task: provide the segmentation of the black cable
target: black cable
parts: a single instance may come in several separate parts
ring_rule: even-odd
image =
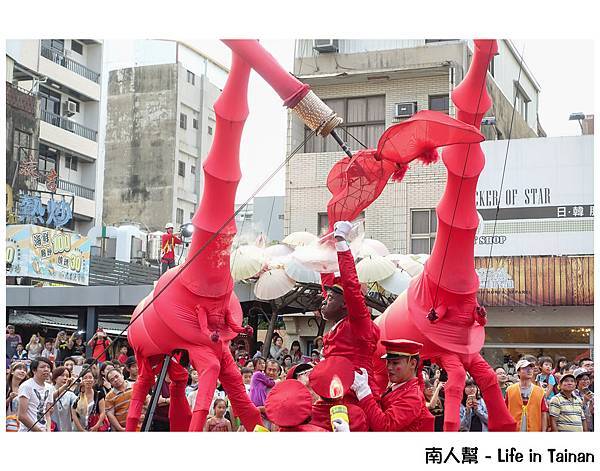
[[[132,318],[122,331],[94,358],[91,364],[97,363],[98,360],[117,339],[121,338],[122,335],[145,311],[171,284],[187,267],[220,233],[246,206],[266,185],[291,159],[305,144],[316,132],[312,130],[306,137],[303,142],[296,147],[290,154],[267,178],[252,194],[212,236],[205,243],[190,259],[186,259],[183,266],[171,280],[154,296],[135,318]],[[36,424],[54,407],[69,388],[60,394],[54,402],[45,410],[43,415],[33,423],[27,432],[31,431]],[[80,382],[85,370],[81,370],[83,371],[73,384],[74,385]]]
[[[266,236],[267,238],[270,230],[270,226],[272,221],[273,209],[274,209],[275,197],[273,197],[272,203],[269,220],[268,226],[267,227]]]
[[[516,105],[517,95],[516,92],[513,102],[513,108],[512,112],[506,151],[503,166],[501,181],[499,191],[500,198],[499,196],[494,219],[494,223],[492,237],[492,242],[490,246],[490,251],[487,259],[486,268],[486,273],[483,290],[482,300],[482,304],[485,304],[487,286],[494,242],[494,238],[496,231],[500,207],[500,203],[502,192],[506,169],[507,161],[511,139],[515,114],[516,112]],[[524,43],[520,58],[520,66],[517,83],[519,87],[520,81],[525,47]]]
[[[346,136],[350,136],[351,137],[359,144],[364,148],[367,149],[368,147],[357,138],[349,132],[346,128],[347,127],[341,127],[341,128],[346,134]]]

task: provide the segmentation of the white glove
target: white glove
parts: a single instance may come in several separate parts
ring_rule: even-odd
[[[339,418],[332,421],[333,429],[334,427],[334,432],[350,432],[349,424],[345,421]]]
[[[351,388],[355,393],[359,401],[371,394],[373,394],[368,384],[368,373],[364,368],[360,368],[362,373],[354,372],[355,378]]]
[[[346,240],[353,227],[352,225],[353,224],[348,221],[339,221],[334,224],[334,237],[340,237]]]

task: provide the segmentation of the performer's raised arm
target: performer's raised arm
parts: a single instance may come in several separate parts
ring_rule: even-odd
[[[358,279],[354,259],[348,243],[347,238],[353,226],[349,221],[340,221],[335,223],[334,228],[334,235],[336,242],[336,247],[342,287],[347,308],[348,316],[354,331],[358,336],[362,333],[369,333],[371,322],[370,312],[365,302],[360,283]]]

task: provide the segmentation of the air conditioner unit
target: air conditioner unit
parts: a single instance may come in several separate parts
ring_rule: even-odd
[[[394,118],[407,118],[413,116],[417,111],[417,104],[414,102],[409,102],[405,103],[396,103],[394,107]]]
[[[77,111],[77,103],[76,103],[72,101],[68,101],[64,103],[64,114],[68,116],[73,116]]]
[[[313,49],[321,53],[334,53],[339,51],[339,40],[335,39],[314,39],[314,45]]]

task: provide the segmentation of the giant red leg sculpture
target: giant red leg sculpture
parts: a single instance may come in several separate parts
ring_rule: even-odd
[[[475,201],[475,194],[478,177],[484,167],[485,159],[479,144],[456,144],[445,148],[441,156],[449,174],[445,192],[436,209],[438,220],[438,232],[432,253],[421,275],[412,280],[407,290],[377,320],[383,339],[406,338],[423,343],[422,357],[434,360],[449,372],[445,390],[445,430],[457,431],[459,427],[459,407],[465,380],[465,370],[471,374],[481,390],[489,412],[489,431],[515,431],[515,423],[505,407],[495,374],[479,353],[484,341],[485,310],[479,306],[476,296],[480,284],[474,266],[474,238],[478,223]],[[466,123],[478,126],[491,104],[485,85],[488,64],[497,51],[495,40],[476,40],[472,64],[465,79],[452,93],[452,99],[458,110],[458,119]]]
[[[172,430],[202,431],[218,377],[231,401],[235,413],[248,431],[261,422],[260,413],[248,398],[241,377],[229,350],[229,341],[246,329],[241,327],[242,310],[233,290],[234,285],[230,273],[230,248],[236,229],[233,216],[236,190],[240,179],[239,150],[242,131],[248,114],[247,90],[250,67],[255,68],[284,100],[286,105],[295,110],[310,128],[324,136],[342,121],[303,84],[282,69],[273,58],[255,40],[231,40],[225,42],[233,51],[232,68],[223,92],[215,104],[216,124],[214,141],[203,167],[205,179],[201,203],[192,221],[195,228],[190,249],[191,257],[182,265],[167,271],[159,280],[153,292],[140,303],[134,312],[127,335],[139,364],[139,377],[134,386],[126,427],[127,431],[136,431],[145,398],[153,384],[165,356],[177,350],[187,350],[192,364],[199,374],[199,387],[192,413],[189,409],[184,395],[186,372],[177,362],[171,362],[169,369],[172,399],[169,413]]]

